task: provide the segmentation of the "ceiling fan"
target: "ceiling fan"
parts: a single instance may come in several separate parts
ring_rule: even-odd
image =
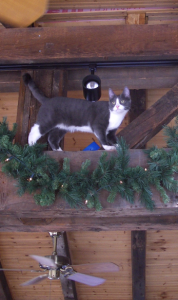
[[[63,256],[57,255],[57,235],[53,235],[54,243],[54,247],[52,255],[47,256],[29,255],[38,262],[40,267],[43,270],[34,270],[12,269],[0,269],[0,271],[21,271],[40,272],[40,275],[28,281],[21,284],[23,286],[27,286],[36,284],[47,278],[53,280],[61,279],[63,278],[71,280],[91,286],[96,286],[101,284],[105,282],[105,279],[89,275],[88,274],[103,272],[115,272],[119,271],[119,267],[115,264],[110,262],[98,263],[85,264],[77,265],[70,265],[68,259]]]

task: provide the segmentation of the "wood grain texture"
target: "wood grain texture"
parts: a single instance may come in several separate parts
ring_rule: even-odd
[[[57,28],[31,28],[0,30],[0,41],[1,39],[0,50],[1,54],[0,61],[1,64],[18,63],[31,63],[63,62],[102,61],[133,60],[174,59],[178,58],[178,46],[177,48],[178,39],[177,35],[178,25],[157,25],[153,26],[141,25],[120,25],[116,26],[108,26]]]
[[[95,231],[102,230],[138,230],[167,228],[172,229],[178,228],[178,217],[177,194],[169,193],[171,200],[168,204],[162,203],[159,193],[153,188],[153,197],[156,207],[153,212],[146,210],[136,198],[135,204],[130,204],[123,199],[118,195],[114,203],[109,203],[106,201],[108,193],[104,191],[100,194],[100,200],[104,210],[98,211],[85,207],[82,209],[71,209],[62,199],[58,198],[53,205],[46,207],[37,206],[34,201],[32,195],[24,194],[21,198],[16,194],[17,190],[13,180],[9,181],[4,174],[0,173],[0,182],[1,186],[0,197],[0,210],[1,214],[0,223],[0,227],[1,231],[40,231],[77,230],[91,230]],[[90,170],[95,168],[102,151],[95,151],[95,153],[87,152],[47,152],[61,164],[64,157],[68,157],[71,162],[71,171],[78,170],[82,162],[87,159],[91,160]],[[147,165],[145,156],[141,150],[130,150],[130,166],[140,165],[145,167]]]
[[[140,148],[146,144],[150,139],[162,129],[164,125],[168,124],[176,115],[178,111],[178,84],[177,84],[160,99],[133,121],[125,128],[120,132],[118,136],[122,136],[128,144],[130,148]]]
[[[25,232],[19,234],[15,232],[4,235],[0,231],[0,250],[1,260],[3,268],[8,268],[34,270],[40,270],[38,263],[29,256],[33,254],[43,256],[47,255],[51,255],[53,250],[52,244],[52,240],[48,232],[40,233],[34,232],[29,235]],[[11,292],[13,300],[32,300],[40,299],[41,296],[43,300],[55,299],[64,300],[61,287],[60,280],[50,280],[46,279],[39,284],[23,287],[20,284],[33,278],[38,276],[38,273],[28,272],[25,271],[23,272],[6,271],[5,273]]]
[[[148,0],[147,1],[141,0],[135,0],[137,1],[129,0],[125,0],[124,2],[121,0],[113,0],[109,1],[109,6],[108,4],[108,0],[98,0],[97,2],[94,0],[78,0],[74,2],[73,0],[67,0],[69,1],[61,0],[50,0],[49,3],[49,9],[53,9],[58,8],[64,9],[91,8],[95,9],[98,8],[122,8],[127,11],[127,8],[131,8],[133,11],[142,10],[146,10],[146,8],[148,8],[156,11],[158,8],[158,11],[167,9],[168,10],[172,8],[172,10],[177,8],[177,3],[173,0],[164,0],[164,7],[162,7],[163,3],[163,0],[158,0],[154,1]]]
[[[64,299],[65,300],[78,300],[75,282],[71,280],[68,280],[61,272],[60,277],[61,285],[63,293]],[[69,246],[67,234],[66,232],[60,232],[60,236],[57,239],[57,255],[62,256],[63,256],[68,259],[69,264],[72,264],[71,257],[69,249]]]
[[[145,67],[130,67],[125,68],[121,67],[107,68],[97,68],[96,75],[100,77],[101,81],[102,92],[103,94],[103,90],[111,88],[115,90],[122,89],[127,86],[131,89],[153,89],[172,88],[178,81],[178,70],[177,66],[158,67],[150,66]],[[89,74],[88,70],[84,69],[74,70],[68,70],[68,91],[76,91],[81,89],[82,82],[83,78]]]
[[[150,300],[153,299],[160,299],[158,300],[167,299],[176,299],[178,294],[177,286],[178,274],[178,268],[177,245],[177,230],[168,231],[166,230],[164,231],[157,231],[155,232],[147,231],[146,262],[146,299]]]
[[[131,234],[131,243],[132,263],[132,292],[133,300],[144,300],[146,299],[145,290],[145,283],[146,257],[146,231],[132,231]]]
[[[13,300],[11,294],[7,281],[5,276],[4,271],[0,271],[0,299],[3,300]],[[0,268],[2,268],[2,264],[0,262]]]
[[[6,93],[15,92],[19,92],[20,84],[20,71],[0,71],[0,93]]]
[[[9,128],[12,129],[13,123],[17,122],[16,121],[17,108],[18,102],[18,93],[0,93],[0,120],[1,122],[3,117],[7,117],[7,121],[9,125]]]
[[[156,101],[166,94],[169,90],[170,89],[149,89],[151,90],[147,90],[146,95],[146,109],[147,109],[153,105]],[[147,141],[146,147],[148,148],[154,146],[152,145],[157,145],[158,148],[166,148],[167,146],[166,140],[165,137],[164,131],[163,129],[158,133],[148,142]],[[168,124],[168,126],[175,126],[175,118],[173,118]]]

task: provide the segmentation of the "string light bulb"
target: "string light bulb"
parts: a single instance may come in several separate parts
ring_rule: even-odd
[[[143,170],[148,171],[148,169],[146,168]]]
[[[13,157],[13,156],[6,158],[5,161],[6,162],[10,161]]]
[[[124,181],[120,180],[120,184],[123,184],[123,182]]]
[[[31,182],[33,180],[34,174],[35,173],[33,173],[30,178],[27,179],[27,181]]]
[[[85,202],[86,206],[88,204],[88,200],[86,198]]]

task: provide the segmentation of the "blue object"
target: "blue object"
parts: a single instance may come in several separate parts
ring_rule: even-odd
[[[93,142],[85,148],[84,147],[83,151],[95,151],[99,149],[100,149],[100,147],[97,143]]]

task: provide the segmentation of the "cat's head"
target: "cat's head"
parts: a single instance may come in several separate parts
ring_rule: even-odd
[[[130,93],[129,89],[126,86],[123,91],[120,95],[117,96],[112,90],[113,89],[109,88],[109,108],[111,111],[120,112],[124,110],[129,110],[131,106],[131,102]]]

